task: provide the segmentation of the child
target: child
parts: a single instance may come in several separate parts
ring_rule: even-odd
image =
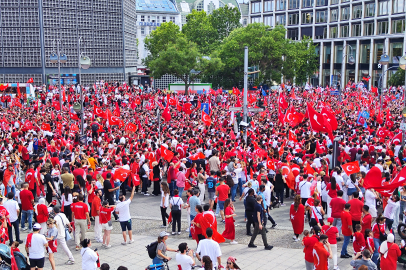
[[[366,248],[371,252],[369,253],[373,254],[375,249],[373,238],[373,231],[370,229],[366,229],[365,232]]]
[[[18,247],[19,246],[19,242],[18,241],[14,241],[11,246],[11,248],[13,251],[14,252],[21,252]]]
[[[362,228],[363,227],[359,224],[358,223],[355,227],[356,231],[353,236],[353,245],[354,253],[356,254],[359,252],[363,251],[363,248],[364,250],[366,246],[364,237],[361,232]]]
[[[303,233],[302,245],[304,246],[304,240],[307,238],[309,238],[309,232],[308,230],[304,230]],[[303,251],[305,254],[306,250],[306,247],[304,247]]]
[[[47,222],[48,230],[46,239],[48,242],[48,246],[47,250],[49,254],[49,259],[52,269],[53,270],[55,270],[55,266],[54,253],[58,252],[57,251],[57,241],[56,239],[58,232],[57,228],[55,227],[55,223],[54,219],[50,218]]]

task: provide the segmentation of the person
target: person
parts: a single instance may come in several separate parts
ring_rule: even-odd
[[[64,264],[70,265],[74,264],[75,260],[66,242],[66,230],[65,232],[66,225],[69,229],[69,233],[70,232],[72,231],[72,227],[70,223],[65,214],[60,212],[60,208],[59,206],[55,206],[53,210],[55,214],[54,219],[56,225],[57,231],[58,229],[57,240],[58,246],[62,247],[62,248],[68,257],[68,261]]]
[[[36,223],[35,223],[32,228],[33,228],[33,232],[28,234],[25,243],[25,248],[27,255],[29,259],[31,270],[36,270],[34,269],[42,270],[44,266],[45,260],[44,246],[46,248],[48,247],[48,243],[44,235],[40,234],[39,233],[41,229],[41,228],[40,224]]]
[[[319,237],[319,241],[315,243],[313,249],[313,253],[314,269],[317,270],[328,270],[328,259],[333,257],[333,256],[330,244],[328,241],[328,236],[323,234]]]
[[[363,266],[367,266],[367,269],[370,270],[377,270],[377,266],[371,259],[371,254],[369,250],[367,249],[365,249],[361,252],[357,252],[359,253],[354,254],[353,259],[350,263],[350,265],[354,267],[357,270],[362,268],[359,267]],[[361,257],[361,258],[358,257],[362,256]]]
[[[106,200],[109,202],[109,205],[115,205],[114,196],[114,192],[120,188],[120,186],[113,188],[111,184],[111,180],[112,176],[110,172],[106,174],[106,178],[103,182],[103,187],[105,199]],[[119,218],[115,211],[113,214],[115,218],[115,219],[117,222]]]
[[[55,223],[54,219],[51,218],[47,220],[47,224],[48,230],[46,234],[46,239],[48,242],[48,246],[47,250],[49,255],[49,259],[52,269],[53,270],[55,270],[55,264],[54,253],[58,252],[57,251],[57,240],[56,240],[58,232],[57,228],[55,228]]]
[[[96,270],[97,268],[97,262],[99,259],[98,253],[91,249],[90,248],[92,244],[90,239],[84,238],[81,242],[81,244],[82,248],[80,252],[82,257],[82,270]]]
[[[366,228],[367,229],[371,229],[372,227],[372,217],[370,213],[369,212],[369,206],[365,204],[363,207],[362,211],[362,217],[361,224],[362,228],[361,232],[364,236]]]
[[[203,214],[203,207],[200,205],[196,205],[195,210],[197,214],[191,222],[192,225],[194,225],[194,235],[192,235],[194,240],[196,240],[198,244],[200,240],[205,239],[205,236],[203,235],[202,226],[201,221],[202,223],[202,219],[204,219]]]
[[[100,222],[101,226],[104,231],[103,238],[103,242],[102,246],[103,246],[107,249],[111,247],[110,242],[110,235],[111,231],[113,228],[111,220],[111,214],[114,210],[116,206],[115,205],[111,206],[109,206],[109,202],[107,200],[103,201],[102,206],[100,209]]]
[[[226,270],[239,269],[240,269],[238,265],[237,266],[236,261],[237,259],[231,256],[229,258],[228,256]]]
[[[151,163],[153,174],[152,180],[154,183],[154,188],[152,194],[152,195],[157,196],[159,196],[160,190],[160,186],[161,178],[160,173],[161,175],[160,167],[157,161],[155,161]]]
[[[234,222],[235,222],[234,218],[236,215],[234,205],[230,198],[226,198],[224,206],[225,210],[225,229],[222,235],[225,239],[229,239],[230,240],[230,244],[237,244],[239,243],[235,241],[235,227]]]
[[[47,171],[46,168],[42,168],[40,171],[44,179],[44,184],[46,187],[46,200],[48,203],[48,204],[52,202],[52,197],[56,195],[55,183],[54,183],[52,178],[50,172]]]
[[[219,207],[222,220],[223,224],[225,222],[224,211],[224,203],[227,198],[228,198],[228,194],[230,194],[230,187],[226,184],[224,183],[225,179],[225,177],[220,177],[219,180],[219,186],[217,186],[216,191],[216,196],[218,197],[218,201],[217,206]]]
[[[190,216],[191,226],[193,220],[198,213],[196,211],[196,206],[199,205],[200,205],[200,201],[198,197],[199,193],[199,190],[195,189],[193,189],[193,197],[192,195],[189,199],[188,207],[190,211]],[[191,237],[191,230],[189,233],[189,237]],[[190,230],[190,227],[189,228]]]
[[[328,236],[328,242],[332,251],[333,267],[334,270],[339,270],[337,256],[337,238],[339,235],[338,229],[334,226],[333,225],[334,218],[330,217],[326,221],[330,224],[328,225],[321,226],[324,232],[324,234]]]
[[[61,197],[61,203],[63,206],[63,211],[66,216],[71,223],[72,219],[72,211],[71,206],[73,203],[73,197],[71,189],[67,186],[68,187],[65,187]]]
[[[149,164],[149,160],[147,159],[145,159],[140,169],[141,180],[142,184],[142,192],[145,196],[149,196],[150,195],[148,192],[148,179],[150,172]]]
[[[350,215],[351,204],[347,203],[346,202],[344,212],[343,210],[341,214],[342,228],[342,233],[344,237],[344,240],[341,252],[341,254],[340,258],[348,258],[352,257],[348,254],[347,250],[347,247],[350,241],[350,239],[353,234],[353,230],[351,214]]]
[[[169,206],[171,210],[172,220],[172,235],[176,234],[176,226],[178,227],[178,231],[177,234],[180,235],[181,233],[181,211],[183,203],[183,201],[181,197],[179,197],[179,192],[176,188],[174,191],[174,195],[170,200]]]
[[[355,254],[359,252],[360,252],[366,248],[366,245],[364,236],[361,231],[362,231],[362,226],[359,224],[358,223],[355,227],[355,231],[353,235],[353,249]]]
[[[312,227],[316,225],[323,226],[324,224],[323,217],[325,213],[323,209],[320,205],[320,201],[319,199],[315,199],[313,203],[315,205],[311,206],[310,205],[311,212],[310,217],[311,215],[310,226]]]
[[[262,201],[263,200],[261,196],[258,196],[256,200],[257,200],[257,202],[255,206],[255,211],[253,217],[255,226],[254,231],[254,232],[248,245],[248,247],[252,248],[256,248],[257,246],[253,244],[259,232],[262,236],[262,239],[266,250],[270,250],[274,247],[270,245],[268,245],[266,235],[265,226],[263,226],[264,220],[264,213],[263,209],[261,205]]]
[[[73,189],[74,185],[74,181],[75,177],[73,174],[69,173],[69,171],[67,167],[63,167],[62,170],[61,178],[63,183],[63,189],[66,189],[64,188],[69,187],[71,189]]]
[[[351,214],[352,221],[353,231],[355,231],[355,227],[356,225],[361,223],[361,219],[363,206],[364,204],[359,198],[359,193],[360,192],[356,191],[352,193],[353,199],[349,200],[348,202],[351,206],[350,214]]]
[[[250,188],[247,193],[247,195],[245,201],[245,214],[247,219],[246,228],[246,235],[251,236],[252,236],[251,231],[251,225],[255,225],[255,218],[254,216],[255,212],[256,200],[254,196],[255,191],[253,190],[255,189]],[[248,184],[250,183],[249,181]]]
[[[20,209],[19,205],[17,201],[12,198],[14,198],[14,194],[15,193],[11,192],[7,194],[7,196],[8,200],[4,203],[4,206],[9,214],[10,225],[9,223],[8,226],[8,233],[10,244],[10,245],[14,242],[13,239],[13,226],[16,239],[16,241],[22,244],[23,242],[20,238],[19,225],[19,221],[18,217],[19,215]]]
[[[207,177],[202,167],[201,167],[197,169],[199,170],[198,171],[197,178],[198,186],[200,193],[199,199],[201,204],[205,203],[204,202],[205,190],[205,186]]]
[[[124,242],[122,242],[122,246],[127,244],[127,236],[126,231],[128,230],[129,239],[128,244],[132,244],[134,241],[132,235],[132,222],[130,213],[129,206],[134,197],[135,187],[134,185],[129,199],[125,201],[125,197],[124,195],[120,195],[119,200],[120,202],[116,205],[115,212],[119,215],[119,219],[122,231]]]
[[[341,218],[341,214],[343,211],[345,207],[346,202],[343,198],[342,200],[343,192],[342,190],[337,190],[336,195],[336,197],[331,199],[330,203],[331,213],[331,217],[334,217],[333,226],[336,226],[340,234],[341,230],[342,224]]]
[[[208,255],[213,263],[213,268],[219,269],[222,267],[221,262],[221,257],[222,253],[220,247],[220,246],[217,242],[212,239],[213,234],[213,230],[211,228],[207,228],[206,230],[206,234],[207,238],[200,241],[198,246],[196,250],[196,256],[199,261],[201,261],[201,258]]]
[[[313,250],[314,246],[319,240],[321,229],[318,225],[315,225],[311,230],[313,234],[311,237],[307,236],[304,236],[304,237],[302,241],[302,245],[304,246],[305,260],[305,264],[306,270],[314,270],[314,263]],[[308,233],[307,229],[304,233],[304,235],[307,233],[308,235]]]
[[[390,234],[387,235],[387,240],[383,242],[382,243],[379,248],[380,258],[381,258],[380,263],[380,269],[389,270],[396,270],[397,268],[397,261],[399,256],[400,258],[401,252],[399,247],[394,241],[394,235],[390,233]]]
[[[22,186],[22,191],[21,191],[19,196],[21,201],[22,209],[21,226],[21,230],[24,231],[28,229],[26,228],[25,227],[25,223],[27,220],[28,224],[28,228],[30,233],[32,230],[33,207],[34,203],[34,197],[30,191],[28,189],[28,183],[23,183]]]
[[[94,218],[94,223],[95,221],[94,228],[94,233],[96,241],[100,243],[101,242],[103,242],[102,235],[102,227],[100,221],[100,209],[101,203],[102,191],[97,189],[95,192],[95,196],[91,205],[91,214]]]
[[[47,231],[47,221],[49,216],[48,209],[47,205],[45,205],[45,200],[44,198],[40,198],[37,205],[34,207],[37,219],[37,222],[41,225],[42,229],[41,228],[40,234],[45,234]]]
[[[284,206],[283,201],[284,197],[283,195],[286,182],[286,180],[284,176],[282,174],[282,169],[280,169],[277,172],[276,176],[275,174],[275,191],[276,195],[275,195],[279,200],[279,201],[281,204],[281,206]]]
[[[303,174],[303,179],[300,183],[299,181],[299,187],[300,195],[302,199],[302,204],[305,205],[306,201],[311,197],[310,190],[311,184],[308,180],[311,180],[307,178],[309,177],[308,176],[306,173],[304,176]]]
[[[102,265],[101,263],[100,270],[110,270],[110,268],[109,264],[105,263],[103,263]]]
[[[302,203],[301,205],[301,199],[300,195],[296,195],[294,201],[291,206],[290,209],[290,220],[292,224],[294,234],[293,238],[295,242],[299,241],[299,235],[303,233],[304,227],[304,217],[305,209],[303,205]]]
[[[178,246],[179,253],[176,254],[176,261],[181,270],[191,270],[193,265],[195,265],[195,261],[193,255],[193,251],[192,249],[188,249],[188,247],[187,243],[180,243]]]
[[[208,191],[208,196],[210,207],[210,209],[213,209],[215,192],[217,181],[215,177],[216,176],[216,172],[214,171],[210,171],[210,175],[206,180],[207,187]]]
[[[87,229],[87,225],[91,223],[88,210],[88,206],[84,203],[83,204],[84,196],[80,193],[78,197],[79,202],[73,204],[72,207],[72,219],[74,220],[75,228],[75,236],[76,250],[78,251],[80,248],[79,243],[85,239]],[[80,239],[79,237],[80,234]]]
[[[182,171],[185,170],[181,167],[180,166],[179,170],[176,175],[176,187],[179,192],[179,196],[181,197],[184,189],[185,187],[186,177],[184,172]]]
[[[207,256],[203,256],[201,260],[202,266],[203,267],[198,270],[211,270],[215,269],[213,267],[213,263],[210,257],[206,255]]]
[[[166,255],[166,251],[177,252],[177,250],[167,247],[166,240],[167,240],[169,235],[167,232],[163,231],[159,233],[158,239],[157,254],[155,258],[153,259],[152,263],[154,264],[158,264],[163,263],[164,258],[165,259],[169,261],[171,260],[171,257],[169,257]]]
[[[392,226],[394,222],[394,218],[396,210],[399,206],[397,203],[399,201],[399,197],[398,195],[394,195],[388,199],[386,207],[385,206],[383,215],[386,219],[386,226],[389,231],[392,229]]]
[[[162,182],[161,185],[161,198],[160,207],[162,220],[163,224],[162,223],[161,228],[166,228],[167,224],[167,218],[169,217],[166,211],[169,205],[169,201],[170,191],[168,184],[166,182]]]
[[[373,226],[372,229],[373,233],[374,251],[372,258],[372,261],[376,264],[377,264],[379,255],[379,248],[381,244],[384,240],[381,241],[381,237],[382,238],[386,236],[386,228],[385,219],[386,218],[381,215],[379,215],[376,220],[376,222]]]

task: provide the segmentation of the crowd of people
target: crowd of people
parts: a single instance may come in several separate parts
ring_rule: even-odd
[[[0,240],[16,249],[21,243],[20,230],[29,232],[25,245],[31,267],[42,269],[45,261],[44,246],[49,254],[50,267],[56,269],[53,254],[60,246],[68,258],[65,264],[74,264],[75,260],[66,242],[72,238],[70,232],[74,230],[75,249],[82,254],[82,269],[97,269],[98,256],[90,248],[91,242],[85,235],[88,228],[94,223],[94,239],[106,249],[110,248],[110,233],[113,228],[112,217],[120,224],[123,236],[122,246],[134,243],[129,207],[136,192],[148,196],[159,196],[163,230],[159,235],[152,263],[159,264],[171,259],[167,251],[177,252],[176,259],[183,270],[190,269],[199,260],[204,269],[222,268],[220,243],[237,244],[235,232],[236,200],[244,201],[246,233],[251,238],[247,247],[256,249],[255,240],[260,233],[266,250],[272,250],[267,237],[268,228],[274,228],[278,225],[271,215],[273,207],[284,207],[288,198],[295,200],[288,211],[293,227],[293,241],[303,241],[306,269],[327,269],[329,259],[337,270],[337,241],[343,241],[340,258],[353,258],[350,265],[372,269],[378,264],[384,269],[396,269],[397,261],[406,250],[404,243],[394,244],[395,232],[404,215],[406,200],[405,172],[403,168],[405,155],[400,128],[403,90],[392,86],[380,105],[379,97],[361,86],[349,83],[343,90],[341,97],[331,95],[328,88],[306,86],[302,88],[283,84],[274,90],[248,91],[248,106],[264,108],[263,112],[249,113],[246,127],[240,124],[240,115],[228,109],[242,106],[243,93],[236,88],[231,91],[209,89],[202,94],[179,94],[116,83],[100,83],[85,88],[64,86],[61,96],[57,89],[37,88],[38,99],[32,100],[21,94],[0,107],[0,158],[2,169],[0,190],[5,202],[0,201],[2,223]],[[166,240],[170,234],[181,234],[182,212],[186,212],[189,235],[198,243],[196,253],[183,242],[176,248],[167,247]],[[83,115],[74,111],[73,104],[80,102],[79,91],[84,91]],[[226,269],[239,269],[234,257],[227,259]],[[224,232],[217,232],[217,221],[225,224]],[[84,118],[83,137],[80,130],[80,118]],[[351,256],[348,246],[351,241],[353,245]]]

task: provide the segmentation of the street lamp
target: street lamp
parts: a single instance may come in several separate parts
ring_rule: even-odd
[[[67,62],[67,58],[66,54],[62,53],[61,55],[59,45],[61,42],[58,38],[57,40],[53,40],[53,44],[54,46],[56,42],[57,51],[56,53],[54,52],[51,53],[50,58],[50,62],[53,63],[58,63],[58,78],[59,96],[59,100],[60,110],[62,110],[62,101],[61,84],[61,80],[60,73],[61,75],[60,67],[61,63],[65,63]]]
[[[346,46],[349,46],[351,51],[350,50],[350,54],[344,54],[343,57],[342,62],[341,79],[342,83],[340,89],[339,88],[340,103],[342,100],[342,94],[341,96],[342,90],[340,90],[344,87],[345,83],[345,57],[348,56],[348,60],[347,63],[351,65],[353,65],[355,62],[355,58],[354,58],[352,50],[353,50],[352,46],[348,44],[346,44],[343,48],[343,54],[345,51]]]
[[[84,55],[85,54],[81,53],[80,46],[80,42],[83,41],[83,37],[79,37],[78,40],[78,58],[79,78],[79,82],[78,86],[80,87],[80,100],[81,126],[81,140],[84,140],[84,144],[86,144],[87,139],[83,139],[84,131],[84,115],[83,96],[83,89],[81,86],[81,69],[88,69],[91,65],[91,61],[89,57]],[[75,108],[74,109],[76,112]]]

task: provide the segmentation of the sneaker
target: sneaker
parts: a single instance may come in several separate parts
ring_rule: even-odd
[[[103,243],[103,240],[101,239],[97,239],[96,242],[101,243]]]
[[[220,221],[225,224],[225,220]]]
[[[71,260],[69,260],[64,264],[69,265],[73,265],[75,262]]]
[[[107,245],[104,243],[101,245],[104,247]]]
[[[297,239],[296,236],[293,236],[293,240],[296,240]]]
[[[265,247],[265,250],[272,250],[273,248],[273,246],[269,245]]]
[[[332,269],[334,270],[339,270],[341,269],[337,266]]]
[[[166,228],[168,226],[162,225],[161,224],[160,228]]]
[[[34,231],[31,229],[27,231],[29,232],[27,233],[32,233]]]
[[[128,244],[130,244],[134,243],[134,240],[130,240],[129,239]]]
[[[300,239],[301,238],[296,238],[295,237],[294,242],[298,242]]]
[[[111,248],[111,245],[105,245],[105,249],[107,249]]]
[[[180,233],[182,232],[177,232],[178,235],[182,234]]]
[[[278,225],[276,223],[272,225],[271,228],[274,228]]]
[[[21,228],[22,231],[25,231],[29,228],[24,227],[26,228]]]
[[[286,205],[282,203],[281,205],[280,203],[280,206],[284,206]]]
[[[175,232],[170,233],[173,235],[174,235],[177,233]]]
[[[148,193],[144,193],[145,196],[150,196],[150,194]]]
[[[21,240],[18,241],[20,245],[21,244],[24,242]]]
[[[127,242],[123,242],[120,244],[125,245],[127,244]]]
[[[78,246],[76,246],[75,250],[78,251],[80,250],[80,247]]]
[[[248,247],[251,248],[256,248],[257,246],[253,244],[249,243],[251,244],[248,244]]]
[[[233,245],[237,244],[239,243],[234,240],[229,243]]]
[[[190,231],[190,230],[189,228],[184,231],[188,232]]]

